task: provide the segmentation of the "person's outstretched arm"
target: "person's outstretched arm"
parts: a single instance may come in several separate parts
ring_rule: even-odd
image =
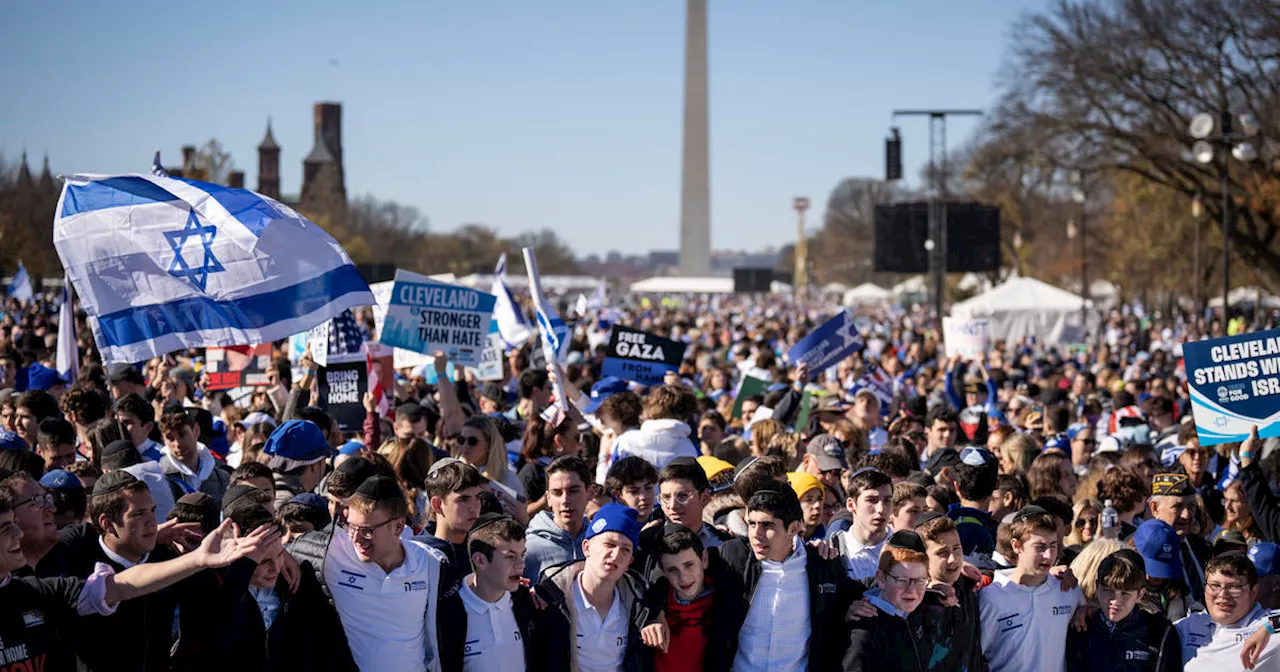
[[[243,538],[227,538],[233,524],[228,518],[213,532],[205,538],[195,551],[165,562],[139,564],[106,578],[104,601],[109,605],[149,594],[170,586],[204,569],[223,567],[254,552],[260,546],[279,538],[279,531],[273,526],[263,526]]]

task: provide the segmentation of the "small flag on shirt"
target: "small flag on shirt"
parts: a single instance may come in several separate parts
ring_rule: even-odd
[[[374,303],[369,288],[342,247],[322,229],[278,201],[247,190],[151,174],[73,175],[66,178],[55,214],[54,245],[87,315],[102,356],[109,362],[136,362],[184,348],[268,343],[311,328],[352,307]]]

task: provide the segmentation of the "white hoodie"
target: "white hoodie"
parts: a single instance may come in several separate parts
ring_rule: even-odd
[[[633,455],[646,460],[660,471],[676,457],[699,457],[699,451],[691,439],[691,429],[688,424],[674,419],[645,420],[638,431],[626,432],[617,439],[613,458],[615,462],[625,457]]]

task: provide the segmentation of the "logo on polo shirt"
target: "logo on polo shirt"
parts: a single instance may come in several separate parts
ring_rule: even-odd
[[[22,615],[25,627],[30,628],[43,625],[44,621],[42,612],[38,610],[31,610],[33,611],[24,612]]]
[[[827,582],[829,583],[819,583],[818,588],[819,594],[832,594],[836,593],[836,584]]]
[[[1125,652],[1125,661],[1150,661],[1150,652],[1146,650],[1130,650]]]
[[[422,580],[417,580],[415,581],[408,581],[404,582],[404,586],[405,592],[413,592],[423,590],[427,590],[428,586],[426,581]]]
[[[1076,607],[1071,604],[1066,605],[1054,606],[1051,613],[1055,616],[1065,615],[1068,616],[1072,615]]]

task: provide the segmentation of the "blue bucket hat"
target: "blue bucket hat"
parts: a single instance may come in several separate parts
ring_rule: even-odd
[[[66,385],[67,381],[57,371],[38,363],[34,363],[28,369],[28,384],[27,389],[34,390],[46,390],[59,385]]]

